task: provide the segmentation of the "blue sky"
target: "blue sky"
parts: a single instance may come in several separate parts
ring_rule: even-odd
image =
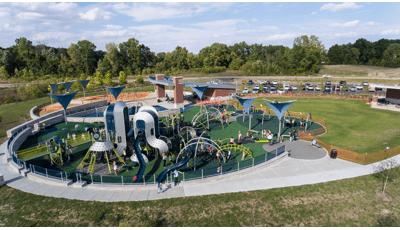
[[[105,50],[105,44],[112,42],[118,44],[133,37],[150,48],[154,52],[171,52],[178,46],[186,47],[189,51],[196,54],[203,48],[215,42],[231,45],[244,41],[248,44],[281,45],[292,47],[294,38],[303,35],[317,35],[327,49],[335,44],[353,43],[359,38],[364,38],[370,41],[376,41],[382,38],[393,39],[400,39],[400,3],[392,2],[387,3],[341,2],[256,2],[252,3],[242,2],[220,2],[216,3],[198,2],[159,2],[155,3],[147,2],[127,2],[123,3],[113,2],[67,3],[45,2],[26,2],[16,3],[0,2],[0,47],[8,47],[14,45],[16,38],[25,37],[31,40],[34,44],[41,43],[56,47],[69,47],[71,43],[76,43],[80,40],[86,39],[92,42],[97,46],[97,50]]]

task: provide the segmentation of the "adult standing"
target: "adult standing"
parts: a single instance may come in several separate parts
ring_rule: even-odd
[[[269,144],[270,146],[273,145],[273,137],[272,133],[269,133],[267,139],[268,137]]]
[[[220,150],[218,150],[216,154],[216,158],[218,162],[219,160]]]
[[[242,143],[241,142],[241,137],[242,135],[240,130],[239,129],[238,136],[238,144]]]
[[[229,149],[227,158],[229,161],[231,154],[231,149]]]
[[[295,127],[295,119],[292,119],[292,127]]]
[[[123,150],[124,162],[126,162],[126,150],[124,148]]]
[[[293,133],[293,137],[294,141],[296,141],[296,137],[297,135],[296,128]]]
[[[244,159],[246,155],[245,150],[243,150],[242,155],[242,159],[240,160],[244,160]]]
[[[179,171],[176,169],[175,169],[173,173],[175,179],[174,183],[175,181],[174,186],[177,186],[178,182],[178,173],[181,173],[183,176],[183,173]]]

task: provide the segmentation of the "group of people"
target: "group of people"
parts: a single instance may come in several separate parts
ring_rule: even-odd
[[[162,154],[163,166],[165,169],[167,165],[168,167],[167,161],[167,157],[168,159],[170,164],[173,165],[174,165],[173,161],[172,160],[172,154],[168,154],[164,153]]]

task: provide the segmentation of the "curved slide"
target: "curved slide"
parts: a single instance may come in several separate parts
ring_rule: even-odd
[[[145,170],[146,166],[146,164],[139,147],[139,144],[143,136],[143,132],[139,132],[137,136],[135,141],[133,145],[134,150],[138,160],[139,160],[139,170],[137,175],[137,179],[136,182],[141,181],[141,179]]]
[[[179,168],[184,165],[192,158],[193,158],[195,153],[194,148],[190,147],[188,148],[191,152],[191,153],[190,157],[185,158],[183,161],[176,165],[168,169],[167,169],[160,173],[156,180],[157,182],[157,184],[161,182],[168,173],[174,171],[174,170]]]

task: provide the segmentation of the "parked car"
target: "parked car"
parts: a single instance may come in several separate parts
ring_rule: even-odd
[[[314,86],[310,85],[309,85],[307,89],[310,90],[314,90]]]
[[[325,90],[331,90],[331,86],[325,86]]]
[[[290,87],[294,90],[297,90],[298,89],[297,86],[293,85]]]
[[[345,82],[347,81],[340,81],[339,85],[341,86],[347,83]]]
[[[357,84],[356,86],[357,90],[363,90],[363,85],[361,84]]]
[[[307,88],[312,84],[308,83],[305,83],[304,86],[305,89],[309,89]]]
[[[330,75],[323,75],[323,78],[332,78],[332,76]]]
[[[368,86],[369,83],[366,81],[365,81],[361,84],[364,86]]]
[[[358,89],[354,86],[351,86],[349,89],[349,91],[354,92],[358,91],[356,90]]]
[[[278,84],[277,80],[275,80],[271,83],[274,85],[278,85]]]
[[[336,91],[340,91],[340,86],[336,85],[334,89]]]
[[[272,83],[270,81],[266,81],[266,84],[270,85]]]
[[[331,81],[326,81],[325,85],[331,85]]]
[[[331,92],[330,87],[329,89],[325,89],[323,92],[323,93],[330,94],[331,94]]]
[[[290,88],[290,84],[288,83],[283,83],[283,89],[288,90]]]
[[[259,93],[259,89],[257,88],[253,88],[252,93]]]
[[[285,90],[283,89],[279,89],[278,88],[277,93],[281,94],[285,93]]]
[[[271,93],[277,93],[277,90],[276,89],[271,87],[269,91]]]
[[[317,84],[317,87],[316,85],[315,90],[320,91],[321,89],[321,84]]]
[[[293,89],[291,88],[290,88],[286,91],[289,93],[293,93]]]
[[[264,84],[264,81],[260,81],[260,84]]]
[[[254,84],[252,80],[249,80],[248,83],[248,85]]]
[[[243,94],[248,94],[249,92],[247,88],[245,88],[242,93]]]
[[[270,90],[266,87],[264,87],[263,90],[264,93],[268,93],[269,91]]]

